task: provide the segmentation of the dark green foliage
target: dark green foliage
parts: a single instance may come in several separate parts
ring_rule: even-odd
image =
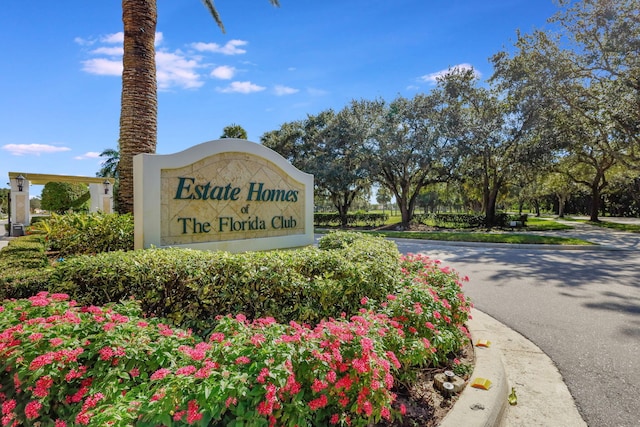
[[[446,213],[429,213],[427,214],[418,214],[414,216],[414,221],[422,224],[446,228],[478,228],[487,226],[486,215],[468,214]],[[524,226],[526,223],[527,215],[511,215],[504,213],[499,213],[494,216],[493,226],[500,227],[508,227],[511,221],[520,221]]]
[[[357,212],[350,214],[346,214],[347,224],[348,227],[362,226],[369,227],[378,227],[384,225],[389,218],[389,214]],[[342,226],[342,221],[341,216],[337,211],[332,213],[314,213],[314,225],[319,227],[336,226]]]
[[[49,182],[44,187],[42,193],[42,200],[41,205],[43,209],[59,213],[62,213],[71,209],[76,210],[87,210],[90,195],[86,184],[69,183]]]
[[[381,238],[347,233],[326,236],[333,244],[320,246],[328,250],[312,248],[289,251],[257,252],[234,254],[223,252],[208,252],[185,249],[151,249],[142,251],[102,253],[95,256],[80,256],[57,264],[52,280],[52,292],[67,292],[81,304],[101,305],[134,296],[142,302],[143,310],[149,314],[169,318],[177,324],[205,331],[217,315],[242,312],[249,318],[272,317],[281,322],[296,321],[315,323],[324,318],[341,316],[342,311],[353,315],[360,307],[360,298],[364,296],[380,299],[393,292],[400,282],[399,253],[394,244]]]
[[[11,240],[8,245],[0,251],[0,299],[11,298],[22,298],[31,296],[42,290],[47,289],[49,275],[51,271],[45,251],[44,236],[38,235],[29,235]]]
[[[437,227],[450,228],[475,228],[482,227],[486,224],[485,215],[471,214],[443,213],[429,213],[427,214],[418,214],[414,216],[414,221],[420,223]]]

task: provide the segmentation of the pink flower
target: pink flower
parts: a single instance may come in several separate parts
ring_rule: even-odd
[[[370,401],[366,400],[362,405],[362,408],[361,408],[368,417],[372,415],[373,409],[373,407]]]
[[[151,375],[150,380],[160,380],[164,378],[172,372],[168,369],[166,368],[160,368]]]
[[[49,375],[39,378],[36,382],[36,387],[33,392],[34,396],[39,397],[46,397],[49,393],[49,389],[53,384],[53,380]]]
[[[259,346],[267,340],[263,334],[256,334],[251,337],[251,341],[253,345],[258,346]]]
[[[138,368],[132,368],[129,372],[130,376],[133,378],[138,377],[140,374],[140,372]]]
[[[101,360],[106,361],[112,358],[115,354],[115,353],[112,348],[108,347],[104,347],[99,350],[100,358]]]
[[[319,397],[318,398],[313,400],[308,403],[309,408],[313,411],[324,407],[328,404],[328,400],[327,396],[323,394]]]
[[[28,338],[32,341],[36,341],[42,338],[43,336],[43,334],[41,333],[32,333]]]
[[[52,338],[54,339],[50,339],[49,341],[52,347],[56,347],[60,345],[64,342],[62,338]]]
[[[83,411],[81,411],[76,417],[75,421],[77,424],[88,425],[91,417],[85,412]]]
[[[196,372],[197,368],[196,367],[192,365],[188,365],[180,368],[176,370],[176,375],[191,375]]]
[[[273,412],[274,406],[273,408],[273,403],[268,401],[262,401],[258,404],[257,409],[258,413],[265,416],[270,414]]]
[[[14,399],[13,399],[5,401],[2,405],[2,410],[1,408],[2,415],[6,415],[10,413],[16,408],[17,404],[16,400]]]
[[[67,425],[65,421],[57,419],[55,422],[55,423],[54,427],[67,427]]]
[[[385,419],[386,420],[390,420],[391,418],[391,414],[389,409],[386,406],[382,408],[380,412],[381,418]]]
[[[29,370],[34,371],[42,367],[50,364],[53,363],[54,359],[55,353],[51,352],[35,357],[29,366]]]
[[[368,298],[366,297],[362,297],[360,301],[361,305],[366,305],[368,302]]]
[[[435,326],[430,322],[426,322],[425,325],[428,328],[434,330],[435,328]]]
[[[192,424],[195,422],[200,420],[203,416],[203,414],[199,412],[199,407],[196,400],[192,400],[188,402],[187,417],[187,422],[188,424]]]
[[[231,396],[227,398],[225,402],[225,405],[227,408],[231,406],[232,405],[236,405],[237,403],[237,398],[235,397],[231,397]]]
[[[339,414],[333,414],[329,420],[330,424],[334,425],[338,423],[340,419],[340,418]]]
[[[39,412],[42,407],[42,405],[39,401],[33,400],[35,401],[30,401],[25,407],[25,414],[28,420],[29,419],[34,419],[40,416]]]
[[[387,294],[387,299],[389,300],[393,300],[397,299],[397,296],[389,294],[388,296]]]
[[[265,367],[266,368],[262,368],[259,374],[256,379],[257,382],[261,384],[264,384],[266,380],[266,379],[269,375],[269,369]]]
[[[313,392],[318,393],[328,387],[328,384],[316,378],[314,380],[312,385],[311,388]]]
[[[249,364],[251,362],[249,358],[245,356],[239,356],[235,361],[236,364],[239,365]]]
[[[209,339],[211,341],[218,342],[220,343],[224,340],[225,336],[223,333],[212,333]]]

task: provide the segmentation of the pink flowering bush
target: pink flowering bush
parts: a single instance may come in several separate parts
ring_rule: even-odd
[[[0,426],[27,425],[164,426],[187,425],[210,426],[243,425],[247,426],[342,425],[363,426],[399,417],[405,409],[395,402],[394,384],[411,378],[411,367],[446,365],[464,343],[467,335],[463,325],[468,318],[470,304],[461,292],[461,281],[455,273],[424,256],[408,256],[400,261],[405,280],[397,292],[378,299],[362,297],[358,302],[362,307],[357,314],[325,319],[312,326],[296,322],[280,323],[271,318],[248,319],[241,314],[217,317],[205,339],[176,328],[159,318],[145,318],[137,301],[130,300],[102,307],[91,306],[79,307],[65,295],[42,292],[28,299],[4,300],[0,306]]]

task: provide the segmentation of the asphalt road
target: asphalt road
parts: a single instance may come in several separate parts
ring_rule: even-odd
[[[396,240],[402,253],[423,253],[442,261],[470,279],[465,285],[465,293],[473,300],[476,307],[517,331],[539,346],[556,364],[572,394],[581,414],[589,426],[640,427],[640,323],[640,234],[625,233],[579,225],[576,230],[562,233],[602,243],[615,250],[572,250],[516,248],[503,245],[462,247],[429,242],[401,239]]]

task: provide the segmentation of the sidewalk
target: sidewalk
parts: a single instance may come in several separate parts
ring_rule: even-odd
[[[570,427],[583,427],[587,425],[582,418],[569,391],[556,367],[548,356],[526,338],[484,313],[474,309],[472,313],[473,319],[468,322],[469,329],[475,342],[481,339],[491,341],[491,346],[487,348],[475,347],[476,365],[471,380],[480,377],[489,379],[493,384],[489,391],[466,387],[454,407],[441,424],[442,427],[487,427],[491,426],[510,427],[555,426]],[[511,407],[506,400],[513,386],[517,395],[517,405]]]

